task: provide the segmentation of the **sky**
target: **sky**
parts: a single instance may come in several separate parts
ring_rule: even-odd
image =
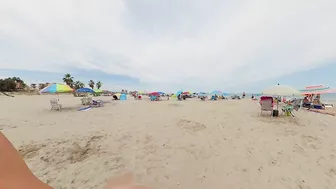
[[[244,0],[233,1],[221,0],[144,0],[140,1],[130,0],[60,0],[56,1],[34,0],[0,0],[0,77],[19,76],[27,82],[60,82],[65,73],[71,73],[76,79],[86,83],[90,79],[103,81],[103,88],[116,90],[122,88],[152,91],[176,91],[181,89],[191,91],[207,91],[218,90],[234,92],[242,91],[257,92],[270,85],[282,83],[299,88],[310,84],[327,84],[332,87],[336,87],[335,75],[336,69],[336,25],[334,20],[336,16],[336,0],[298,0],[294,1],[288,0],[277,1],[261,0],[250,1]]]

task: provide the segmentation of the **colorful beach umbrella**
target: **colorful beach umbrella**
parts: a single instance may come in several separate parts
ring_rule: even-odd
[[[183,93],[183,91],[181,90],[179,91],[177,91],[176,96],[177,96]]]
[[[157,92],[153,92],[148,94],[151,96],[158,96],[160,94]]]
[[[319,94],[321,94],[336,93],[336,90],[324,85],[314,85],[310,86],[307,86],[303,89],[299,91],[304,95]]]
[[[93,89],[89,88],[79,88],[81,89],[77,89],[76,92],[79,93],[94,93],[95,91]]]
[[[52,84],[48,86],[41,90],[40,89],[40,93],[69,93],[75,91],[69,86],[64,84],[60,84],[54,83],[56,84]]]
[[[94,89],[94,92],[97,93],[102,93],[104,91],[101,89]]]

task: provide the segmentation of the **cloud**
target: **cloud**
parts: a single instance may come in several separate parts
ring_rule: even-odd
[[[319,66],[336,60],[336,25],[334,24],[336,0],[322,0],[310,3],[305,0],[292,1],[288,0],[278,1],[259,0],[253,1],[230,1],[178,0],[162,1],[150,0],[142,1],[120,0],[60,0],[51,2],[42,0],[12,0],[0,2],[0,68],[66,72],[75,69],[95,69],[111,74],[121,74],[139,79],[143,86],[150,88],[164,87],[165,89],[186,88],[193,90],[201,90],[224,89],[231,86],[241,85],[277,77],[319,67]]]

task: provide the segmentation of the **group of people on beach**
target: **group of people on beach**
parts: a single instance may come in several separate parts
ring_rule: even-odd
[[[320,94],[315,95],[311,94],[309,95],[305,95],[304,99],[303,100],[303,107],[305,107],[309,108],[313,106],[316,107],[320,107],[318,106],[322,107],[317,109],[324,109],[324,107],[322,103],[321,104],[321,99]]]

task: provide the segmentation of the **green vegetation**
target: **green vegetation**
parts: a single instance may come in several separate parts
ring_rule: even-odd
[[[0,91],[5,92],[11,92],[15,91],[22,90],[26,87],[26,85],[23,80],[22,80],[18,77],[11,77],[4,79],[0,79]]]

